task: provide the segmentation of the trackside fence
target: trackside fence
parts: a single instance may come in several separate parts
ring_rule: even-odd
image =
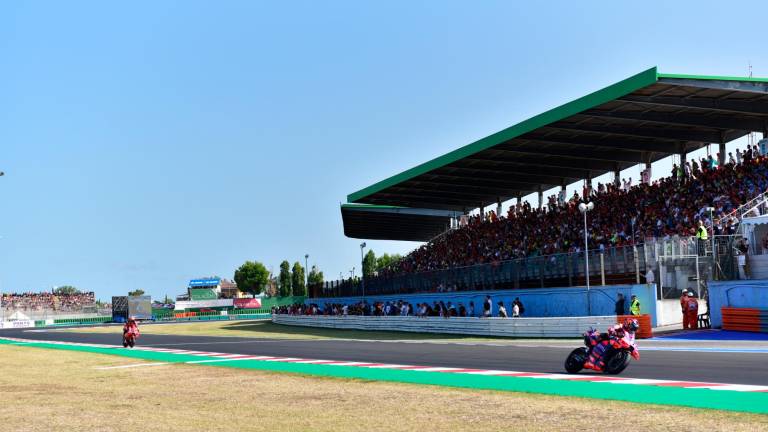
[[[217,321],[238,320],[269,319],[271,316],[271,309],[263,308],[258,309],[240,309],[229,311],[178,313],[173,313],[172,309],[165,312],[157,311],[153,311],[153,321],[171,322],[188,321]],[[69,318],[63,319],[27,320],[5,321],[0,321],[0,328],[17,328],[71,326],[76,326],[80,325],[84,326],[108,323],[113,322],[113,316],[97,316],[95,317]]]

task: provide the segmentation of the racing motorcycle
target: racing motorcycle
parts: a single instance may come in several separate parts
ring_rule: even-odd
[[[128,329],[123,335],[123,347],[125,348],[129,347],[134,348],[136,340],[139,336],[139,332],[137,328],[133,327]]]
[[[625,370],[630,362],[630,357],[638,361],[640,356],[635,341],[635,333],[639,327],[634,319],[623,325],[617,325],[606,333],[600,333],[592,328],[584,334],[585,347],[578,348],[572,351],[566,359],[564,365],[566,371],[571,374],[577,373],[586,367],[607,374],[618,374]]]

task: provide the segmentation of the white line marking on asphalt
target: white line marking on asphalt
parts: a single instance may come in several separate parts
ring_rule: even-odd
[[[254,356],[245,356],[247,357],[233,358],[221,358],[208,360],[204,360],[190,361],[184,363],[186,364],[194,364],[207,363],[226,362],[230,361],[249,360],[254,360]]]
[[[618,381],[605,381],[614,384],[650,384],[650,385],[667,383],[678,382],[674,380],[664,380],[650,379],[630,378],[627,379]]]
[[[144,347],[161,347],[180,346],[203,345],[226,344],[243,344],[285,342],[316,342],[322,340],[308,339],[276,339],[264,340],[252,339],[254,340],[242,341],[223,341],[201,342],[168,343],[143,344]],[[171,336],[169,335],[156,335],[159,336]]]

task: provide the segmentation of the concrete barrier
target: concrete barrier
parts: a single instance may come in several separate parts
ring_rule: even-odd
[[[588,328],[593,327],[603,331],[616,323],[616,316],[561,317],[553,318],[461,318],[457,317],[449,318],[430,317],[424,318],[395,316],[383,317],[359,316],[305,316],[276,314],[271,318],[275,324],[341,329],[418,332],[423,333],[458,334],[485,336],[528,337],[580,337]]]

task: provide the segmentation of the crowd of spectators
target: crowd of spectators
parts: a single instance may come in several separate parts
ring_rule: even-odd
[[[24,293],[2,293],[2,307],[9,311],[42,311],[46,310],[61,311],[80,311],[85,306],[91,306],[95,304],[95,297],[93,292],[84,292],[72,294],[56,294],[49,292],[28,292]]]
[[[709,156],[698,161],[688,161],[681,166],[675,164],[671,176],[649,183],[642,183],[632,186],[631,179],[615,184],[599,184],[594,188],[585,185],[581,195],[577,192],[567,201],[564,194],[549,197],[549,204],[536,209],[526,202],[511,206],[506,216],[498,215],[493,211],[469,218],[466,224],[415,250],[389,268],[378,271],[380,276],[388,276],[429,271],[502,261],[540,255],[580,252],[584,244],[584,221],[577,204],[586,201],[595,202],[595,208],[589,214],[587,232],[590,250],[641,243],[646,237],[662,238],[676,235],[693,236],[699,222],[703,222],[711,234],[734,234],[738,222],[733,218],[720,218],[768,188],[768,158],[762,156],[755,145],[742,152],[729,153],[725,164],[718,165],[718,157]],[[707,207],[714,207],[712,221]]]
[[[483,302],[476,309],[474,301],[470,301],[466,304],[460,302],[455,304],[450,301],[434,301],[431,305],[427,302],[414,304],[402,300],[385,302],[379,301],[369,303],[365,301],[350,304],[340,303],[327,303],[320,305],[314,303],[306,304],[298,303],[290,305],[275,307],[271,310],[273,314],[329,316],[347,316],[351,315],[364,316],[404,316],[427,317],[441,317],[445,318],[456,317],[521,317],[525,310],[523,304],[519,298],[509,303],[509,309],[512,313],[508,313],[503,301],[498,301],[494,303],[490,296],[486,296]]]

